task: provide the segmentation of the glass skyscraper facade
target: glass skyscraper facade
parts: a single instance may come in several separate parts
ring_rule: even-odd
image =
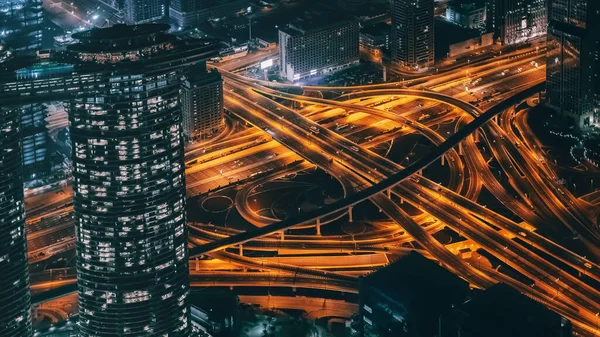
[[[0,0],[0,40],[5,40],[9,48],[16,53],[32,53],[42,48],[43,17],[42,2],[38,0]],[[21,112],[22,123],[21,127],[23,147],[23,171],[25,182],[48,174],[50,170],[49,151],[49,142],[45,119],[47,114],[45,106],[38,104],[24,105]]]
[[[502,43],[507,45],[519,43],[538,37],[545,35],[547,30],[547,0],[487,0],[486,8],[487,10],[487,23],[489,31],[494,32],[496,39]]]
[[[25,230],[25,223],[21,152],[20,111],[19,106],[5,107],[0,107],[0,270],[2,274],[0,278],[0,336],[31,336],[32,331],[30,315],[30,301],[28,263]],[[4,61],[9,59],[9,53],[4,45],[0,45],[0,65]]]
[[[43,26],[43,13],[41,0],[0,0],[0,39],[5,40],[8,46],[13,50],[18,52],[36,50],[41,47]]]
[[[572,119],[578,127],[584,127],[594,122],[594,114],[598,107],[599,91],[600,87],[597,76],[600,47],[600,4],[594,0],[549,0],[549,18],[547,52],[547,101],[548,105],[558,111],[561,115]]]
[[[413,69],[413,70],[431,67],[434,65],[434,0],[392,0],[391,14],[392,18],[392,42],[391,46],[392,50],[391,56],[393,62],[401,66]]]
[[[132,24],[147,23],[157,21],[164,17],[166,13],[166,5],[164,0],[124,0],[124,10],[126,19]]]
[[[181,122],[182,117],[178,101],[181,73],[168,56],[177,51],[175,37],[166,33],[168,25],[117,26],[74,34],[79,43],[69,47],[82,64],[101,65],[94,81],[88,83],[86,97],[72,99],[68,106],[73,154],[74,203],[76,222],[80,336],[188,336],[190,332],[188,296],[189,289],[183,146]]]

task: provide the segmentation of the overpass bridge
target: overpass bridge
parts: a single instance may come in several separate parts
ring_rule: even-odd
[[[331,204],[315,210],[307,212],[291,218],[259,228],[254,229],[202,245],[190,249],[190,256],[196,256],[219,250],[297,226],[315,223],[319,219],[348,208],[370,198],[374,195],[385,192],[434,162],[461,142],[467,137],[504,110],[532,95],[537,93],[545,88],[545,83],[542,82],[513,95],[484,113],[478,113],[475,119],[452,135],[437,147],[421,158],[408,166],[403,170],[372,186]],[[478,109],[474,107],[469,109],[474,115]],[[422,92],[429,96],[436,94],[431,92]]]

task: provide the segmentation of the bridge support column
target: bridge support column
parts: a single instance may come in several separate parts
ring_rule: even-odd
[[[195,270],[198,271],[199,271],[200,268],[199,259],[197,256],[195,259]]]
[[[463,152],[462,141],[458,143],[459,153],[459,155],[463,155]]]
[[[349,218],[349,222],[352,223],[353,221],[353,216],[352,211],[353,207],[351,205],[348,209]]]
[[[316,223],[316,233],[319,237],[321,234],[321,223],[320,218],[317,218]]]
[[[242,256],[243,256],[243,246],[241,243],[239,246],[239,255]]]
[[[477,144],[479,141],[479,130],[476,130],[474,133],[474,139]]]
[[[403,197],[400,197],[400,204],[403,204],[404,202],[404,201]]]
[[[388,188],[387,191],[387,195],[388,199],[391,199],[391,188]]]
[[[284,231],[283,229],[280,233],[280,239],[283,241],[285,238]]]
[[[422,169],[421,169],[419,170],[418,170],[417,174],[420,175],[424,174],[422,173]]]
[[[494,122],[497,123],[498,123],[498,115],[495,115],[493,118]]]
[[[445,155],[442,155],[441,158],[441,165],[444,166],[445,164]]]

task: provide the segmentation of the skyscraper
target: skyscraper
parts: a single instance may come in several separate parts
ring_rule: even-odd
[[[186,77],[181,90],[181,101],[183,117],[183,132],[186,137],[190,139],[203,139],[211,137],[224,129],[223,84],[221,74],[215,69],[207,73],[205,64],[200,64],[196,67],[193,67]]]
[[[392,20],[392,62],[402,67],[410,68],[414,70],[430,67],[434,65],[434,0],[392,0],[392,6],[391,10]]]
[[[178,59],[177,54],[181,45],[168,33],[169,25],[117,26],[73,34],[79,42],[68,48],[83,65],[97,66],[98,71],[83,97],[71,100],[68,107],[73,154],[74,204],[76,222],[80,336],[188,336],[190,332],[188,296],[189,288],[182,129],[178,97],[181,81],[180,63],[192,61],[193,54],[187,54],[188,59]]]
[[[594,123],[594,113],[597,109],[600,92],[600,84],[598,80],[600,44],[600,4],[595,0],[549,0],[549,18],[547,50],[547,104],[565,117],[571,118],[579,128]]]
[[[510,45],[511,44],[520,43],[533,38],[545,35],[547,26],[547,0],[487,0],[486,8],[488,12],[487,16],[488,30],[494,33],[497,40],[504,44]]]
[[[155,22],[163,18],[166,13],[166,7],[165,0],[124,0],[124,7],[125,17],[129,23],[136,24]]]
[[[0,107],[0,270],[2,274],[0,278],[0,336],[31,336],[30,302],[29,281],[26,239],[25,234],[25,224],[21,153],[20,110],[18,106],[11,107]],[[6,47],[0,44],[0,65],[10,57]]]
[[[0,39],[5,40],[7,44],[13,51],[18,52],[36,50],[41,47],[43,26],[43,13],[41,0],[0,0]]]
[[[27,53],[31,54],[42,47],[43,17],[42,2],[38,0],[0,0],[0,40],[5,40],[11,50],[20,54]],[[21,128],[23,147],[23,166],[24,179],[27,181],[48,173],[50,169],[50,165],[48,153],[48,134],[45,126],[46,108],[40,104],[30,104],[23,107],[20,115],[22,119]]]

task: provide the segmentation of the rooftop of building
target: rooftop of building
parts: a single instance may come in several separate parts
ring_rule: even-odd
[[[485,8],[486,4],[483,0],[452,0],[447,3],[447,7],[450,7],[456,10],[461,10],[466,12],[480,9]]]
[[[379,22],[372,25],[365,26],[365,27],[361,29],[361,33],[366,34],[373,36],[380,36],[388,34],[391,34],[391,25],[385,22]]]
[[[389,265],[367,276],[362,280],[361,284],[377,288],[378,290],[391,295],[408,290],[417,297],[423,296],[432,297],[438,296],[443,297],[448,296],[447,292],[452,290],[463,291],[468,291],[469,287],[468,283],[441,266],[437,262],[427,259],[417,252],[413,251]]]
[[[214,319],[220,320],[234,315],[239,305],[239,300],[237,295],[233,292],[226,290],[220,290],[210,289],[210,291],[192,292],[190,296],[190,303],[198,309],[201,310],[209,315]]]
[[[174,41],[176,37],[168,33],[170,26],[165,24],[148,24],[132,25],[119,24],[105,28],[95,28],[73,34],[72,37],[79,42],[69,45],[66,49],[77,52],[91,52],[100,53],[105,52],[134,50],[160,44],[169,41]]]
[[[525,337],[550,336],[549,331],[553,331],[559,328],[562,320],[561,316],[509,286],[502,283],[498,283],[461,305],[456,311],[461,319],[461,331],[465,332],[464,336],[479,336],[481,332],[485,332],[487,336],[492,337],[500,336]]]
[[[218,70],[214,68],[210,70],[207,69],[205,62],[200,62],[190,67],[186,75],[187,79],[193,86],[205,84],[203,83],[213,82],[221,79],[221,75]]]
[[[355,19],[339,12],[327,11],[306,11],[303,15],[298,17],[287,25],[285,28],[279,29],[291,35],[301,35],[313,31],[321,30],[330,27],[338,26],[346,23],[350,21],[356,21]]]
[[[113,26],[104,28],[94,28],[90,30],[79,32],[72,35],[72,38],[82,41],[85,40],[91,41],[112,40],[128,39],[146,35],[155,34],[162,32],[169,32],[170,26],[166,24],[146,24],[132,25],[118,24]]]

